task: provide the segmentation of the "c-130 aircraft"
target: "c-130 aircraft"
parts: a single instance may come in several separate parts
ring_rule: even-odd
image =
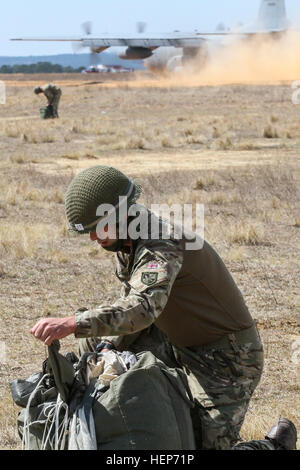
[[[80,38],[14,38],[13,41],[65,41],[72,42],[75,48],[89,48],[92,53],[100,53],[111,47],[121,47],[125,49],[118,56],[124,60],[143,60],[145,67],[151,71],[160,73],[166,71],[171,72],[182,68],[197,58],[197,63],[203,65],[207,57],[211,37],[224,37],[233,36],[242,38],[265,37],[269,36],[275,38],[280,37],[290,29],[290,23],[287,18],[285,0],[261,0],[258,16],[254,23],[236,30],[207,32],[195,31],[191,33],[176,32],[167,34],[146,34],[141,30],[137,36],[125,35],[102,35],[98,37],[91,37],[90,23],[85,23],[86,37]]]

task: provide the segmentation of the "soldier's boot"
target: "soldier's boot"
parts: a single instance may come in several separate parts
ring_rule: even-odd
[[[265,438],[273,443],[273,444],[277,450],[296,450],[297,435],[297,431],[295,425],[289,420],[285,418],[280,418],[277,424],[272,427],[268,434]]]

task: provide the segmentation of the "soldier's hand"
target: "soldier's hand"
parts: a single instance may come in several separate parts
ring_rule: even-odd
[[[53,341],[57,339],[62,339],[76,332],[76,323],[75,316],[70,317],[62,318],[46,318],[39,320],[36,324],[29,332],[36,338],[44,342],[49,347]]]

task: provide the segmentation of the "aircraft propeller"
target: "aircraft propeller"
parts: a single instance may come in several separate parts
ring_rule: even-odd
[[[91,21],[87,21],[83,23],[82,23],[81,27],[86,36],[90,36],[92,33],[92,23]],[[91,48],[90,50],[90,56],[89,60],[90,66],[92,66],[98,63],[99,57],[97,52],[94,52]],[[77,53],[84,48],[81,42],[73,42],[72,44],[72,48],[74,53]]]
[[[139,34],[142,34],[146,31],[147,27],[147,23],[142,21],[138,21],[136,25],[137,31]]]
[[[91,21],[88,21],[84,22],[81,26],[83,30],[87,36],[92,34],[92,23]]]
[[[91,21],[87,21],[83,23],[82,23],[81,27],[85,35],[85,37],[91,36],[92,32],[93,26]],[[91,47],[90,50],[90,57],[89,62],[91,67],[99,63],[99,57],[98,52],[100,52],[101,51],[95,52]],[[142,34],[146,31],[147,27],[147,23],[143,21],[140,21],[136,23],[136,29],[138,34]],[[72,48],[74,53],[77,53],[83,49],[84,47],[80,41],[77,41],[72,43]]]

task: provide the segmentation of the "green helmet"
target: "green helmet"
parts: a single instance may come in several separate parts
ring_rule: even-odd
[[[34,88],[34,93],[37,94],[41,93],[42,91],[41,87],[38,86]]]
[[[73,179],[67,190],[65,201],[65,205],[66,215],[70,226],[70,230],[82,234],[89,233],[95,230],[98,222],[101,218],[96,213],[99,206],[103,204],[110,204],[118,209],[120,196],[127,196],[127,207],[136,202],[141,193],[141,189],[140,185],[130,179],[120,171],[112,167],[104,166],[95,166],[82,171]]]

